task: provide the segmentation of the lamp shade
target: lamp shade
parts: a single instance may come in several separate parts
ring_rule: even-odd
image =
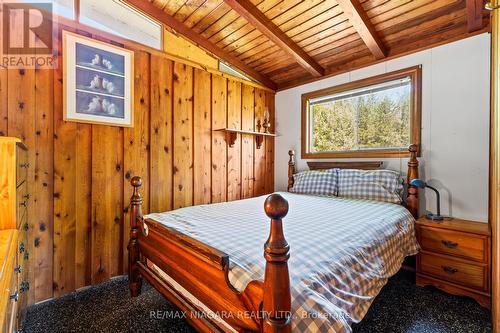
[[[426,187],[426,183],[423,180],[419,179],[412,179],[409,184],[416,187],[420,188],[424,188]]]

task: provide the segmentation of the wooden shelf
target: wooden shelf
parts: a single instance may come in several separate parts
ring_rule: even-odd
[[[268,133],[249,131],[235,129],[227,128],[221,128],[223,129],[218,129],[214,131],[222,131],[226,133],[226,139],[229,145],[229,147],[233,147],[237,137],[237,134],[253,135],[256,139],[256,148],[259,149],[261,148],[264,137],[276,137],[276,134],[272,133]]]

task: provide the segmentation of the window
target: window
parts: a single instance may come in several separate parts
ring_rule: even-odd
[[[75,5],[74,0],[54,0],[50,1],[45,1],[40,3],[40,5],[35,2],[34,3],[30,3],[30,5],[37,7],[46,2],[51,2],[53,6],[52,9],[53,13],[60,16],[70,19],[74,19],[74,11]]]
[[[302,95],[302,158],[395,157],[408,156],[408,145],[413,144],[420,145],[420,129],[421,125],[420,112],[421,68],[419,66],[387,74],[309,93]]]
[[[80,2],[80,22],[87,25],[137,42],[157,49],[162,49],[162,25],[126,4],[119,0],[86,0]]]
[[[239,71],[235,69],[229,65],[219,61],[219,71],[223,72],[248,81],[252,81],[250,78],[243,74]]]

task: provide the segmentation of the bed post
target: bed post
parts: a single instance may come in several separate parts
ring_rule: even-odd
[[[133,187],[133,194],[131,198],[130,213],[130,226],[131,224],[130,237],[128,246],[129,260],[129,270],[128,275],[130,292],[132,297],[136,297],[140,294],[142,285],[142,279],[140,275],[138,264],[140,257],[140,253],[138,239],[139,231],[138,220],[142,218],[142,197],[138,189],[142,186],[142,179],[136,176],[131,179],[131,184]]]
[[[415,144],[409,145],[410,158],[408,162],[407,182],[408,184],[407,197],[406,202],[407,208],[417,220],[419,216],[419,208],[418,189],[414,186],[408,185],[412,179],[418,178],[418,169],[419,163],[417,159],[418,146]]]
[[[293,150],[289,150],[288,155],[289,153],[288,172],[288,182],[287,191],[290,191],[293,186],[294,182],[294,178],[293,177],[295,173],[295,153]]]
[[[291,298],[289,272],[287,262],[289,258],[289,246],[284,236],[283,230],[282,219],[288,213],[288,203],[280,194],[273,194],[267,197],[264,207],[267,215],[271,219],[270,234],[268,239],[264,247],[264,256],[266,260],[263,303],[263,333],[291,333]]]

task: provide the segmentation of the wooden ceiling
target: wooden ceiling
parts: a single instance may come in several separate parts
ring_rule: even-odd
[[[124,0],[183,35],[216,56],[243,71],[257,81],[273,89],[282,89],[381,61],[473,35],[489,29],[489,13],[483,9],[483,0],[254,0]]]

